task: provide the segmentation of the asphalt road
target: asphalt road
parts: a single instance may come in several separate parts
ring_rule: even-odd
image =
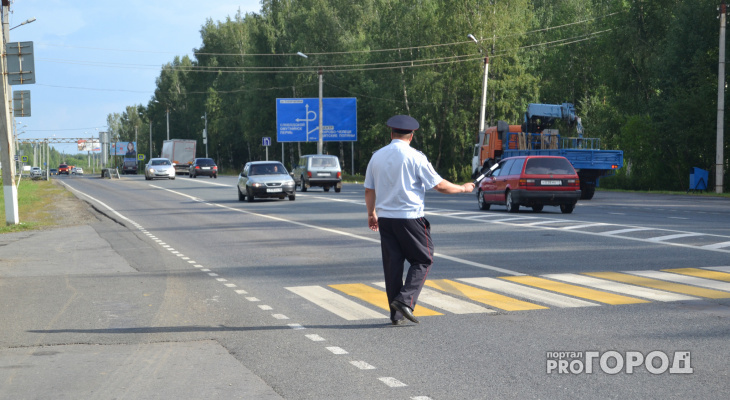
[[[111,219],[94,229],[130,267],[93,274],[43,276],[36,279],[62,294],[72,285],[78,299],[67,309],[42,312],[29,318],[10,340],[10,346],[80,344],[215,343],[284,399],[353,399],[620,398],[625,399],[726,398],[729,389],[727,364],[730,308],[730,269],[707,269],[730,266],[730,204],[728,199],[598,192],[593,200],[580,202],[572,215],[561,214],[557,207],[509,214],[497,206],[479,212],[474,194],[450,195],[428,192],[426,203],[436,251],[429,284],[416,311],[422,323],[391,327],[384,308],[378,234],[367,229],[362,185],[345,184],[340,194],[315,188],[290,200],[237,201],[234,177],[145,181],[141,175],[110,181],[88,176],[60,178],[72,191]],[[653,366],[617,367],[614,350],[627,365],[630,356],[664,353],[669,358],[662,374],[661,358],[653,357]],[[555,352],[577,352],[565,370],[550,370]],[[589,374],[579,363],[589,351],[598,354]],[[676,283],[659,289],[640,285],[658,282]],[[698,270],[713,279],[694,280]],[[691,370],[680,359],[689,353]]]

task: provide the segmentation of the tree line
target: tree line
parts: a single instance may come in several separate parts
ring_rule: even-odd
[[[488,127],[500,120],[519,125],[527,103],[574,103],[585,128],[584,136],[600,138],[603,149],[623,149],[626,161],[617,176],[601,180],[603,187],[651,190],[686,190],[690,167],[706,168],[714,178],[716,130],[719,26],[716,1],[705,0],[461,0],[262,0],[259,13],[238,13],[221,21],[207,20],[201,28],[201,42],[192,57],[176,57],[161,68],[154,94],[146,105],[132,105],[107,117],[109,129],[119,141],[132,141],[137,128],[138,152],[158,154],[167,135],[168,115],[170,138],[198,139],[198,156],[204,155],[202,132],[207,114],[209,154],[224,169],[238,171],[245,162],[265,158],[261,137],[276,137],[276,98],[318,97],[318,71],[323,71],[324,97],[356,97],[358,136],[353,155],[349,143],[325,142],[325,152],[340,156],[344,171],[363,174],[373,151],[390,142],[385,121],[394,114],[408,114],[420,121],[422,128],[416,133],[413,146],[426,154],[443,177],[457,182],[469,179],[472,149],[478,132],[484,57],[490,57],[486,119]],[[284,164],[290,168],[299,155],[316,153],[316,143],[285,143]],[[269,158],[281,159],[281,145],[275,142]],[[476,36],[479,44],[467,39],[468,34]]]

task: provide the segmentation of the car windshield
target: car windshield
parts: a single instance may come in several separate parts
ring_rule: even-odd
[[[288,174],[282,163],[272,163],[270,164],[262,164],[252,165],[250,169],[250,175],[269,175]]]
[[[170,161],[166,160],[151,160],[151,165],[155,166],[156,165],[171,165]]]
[[[527,165],[525,168],[525,174],[532,175],[563,174],[574,174],[575,171],[569,161],[563,158],[532,158],[527,160]]]

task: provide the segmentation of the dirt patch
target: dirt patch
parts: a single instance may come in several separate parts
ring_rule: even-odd
[[[66,226],[83,225],[99,221],[96,211],[91,208],[89,204],[75,196],[57,181],[53,181],[54,184],[64,189],[63,195],[57,197],[47,211],[51,215],[55,225],[46,226],[45,229],[52,229],[56,227]]]

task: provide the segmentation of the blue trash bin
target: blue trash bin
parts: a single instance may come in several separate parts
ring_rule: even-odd
[[[690,171],[690,180],[688,192],[690,190],[707,190],[708,175],[708,171],[696,167],[692,167]]]

